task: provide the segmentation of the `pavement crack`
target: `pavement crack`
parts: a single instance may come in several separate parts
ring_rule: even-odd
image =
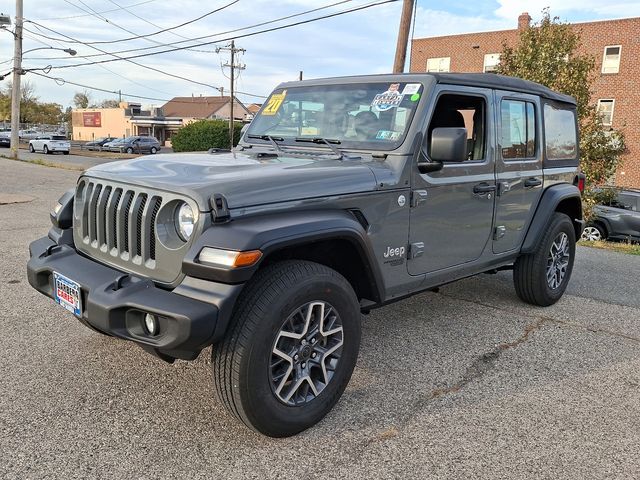
[[[583,325],[576,323],[558,319],[552,317],[540,315],[533,315],[528,313],[520,312],[518,314],[524,317],[537,319],[545,322],[576,329],[586,331],[593,333],[600,333],[609,335],[632,341],[636,343],[640,343],[640,338],[611,330],[587,325]],[[512,311],[493,305],[475,300],[471,300],[461,297],[440,292],[439,295],[459,301],[462,301],[478,305],[495,310],[512,314]],[[635,309],[635,307],[626,306],[626,307]],[[614,304],[614,305],[623,306],[625,305]]]
[[[459,381],[450,386],[434,390],[427,396],[426,400],[430,401],[446,395],[456,393],[473,381],[481,377],[493,368],[502,354],[506,351],[515,348],[528,340],[533,333],[541,328],[549,320],[545,318],[541,318],[526,326],[522,335],[512,342],[507,342],[496,345],[493,349],[479,356],[469,365]]]

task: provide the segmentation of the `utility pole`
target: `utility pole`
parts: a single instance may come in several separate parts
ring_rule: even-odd
[[[11,154],[14,159],[18,159],[19,137],[20,120],[21,82],[22,66],[21,68],[22,56],[22,38],[23,16],[23,0],[16,0],[16,22],[14,34],[14,63],[12,85],[11,133],[11,139],[10,144],[11,150]]]
[[[414,0],[403,0],[403,7],[401,15],[395,58],[394,62],[393,73],[403,73],[406,59],[407,47],[414,7]]]
[[[243,64],[235,64],[235,56],[238,52],[243,53],[247,51],[241,48],[237,48],[236,49],[234,39],[226,47],[216,47],[216,53],[218,53],[222,50],[230,52],[230,61],[222,66],[230,68],[230,115],[229,126],[230,148],[233,148],[234,138],[234,119],[235,87],[234,85],[235,81],[235,70],[244,70],[247,66]]]

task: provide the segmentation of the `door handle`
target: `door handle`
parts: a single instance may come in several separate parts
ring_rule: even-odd
[[[536,187],[542,185],[542,181],[537,178],[533,177],[526,180],[525,179],[524,186],[526,188],[531,188]]]
[[[476,194],[482,194],[486,193],[493,192],[497,189],[495,185],[491,185],[483,182],[473,187],[473,193]]]

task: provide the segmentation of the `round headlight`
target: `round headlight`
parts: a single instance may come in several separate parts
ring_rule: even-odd
[[[184,242],[188,241],[192,234],[197,220],[197,212],[194,212],[192,208],[184,202],[176,211],[176,227],[179,235]]]

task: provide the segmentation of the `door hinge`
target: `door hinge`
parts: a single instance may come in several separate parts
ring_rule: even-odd
[[[424,203],[426,203],[428,194],[426,190],[415,190],[411,192],[411,205],[412,207],[416,207]]]
[[[425,247],[424,242],[417,242],[409,245],[408,258],[410,259],[414,259],[420,257],[424,254],[424,251]]]
[[[498,182],[497,187],[497,196],[501,196],[511,190],[511,184],[507,182]]]
[[[494,235],[494,240],[498,240],[504,237],[506,233],[506,227],[504,226],[498,226],[495,228]]]

